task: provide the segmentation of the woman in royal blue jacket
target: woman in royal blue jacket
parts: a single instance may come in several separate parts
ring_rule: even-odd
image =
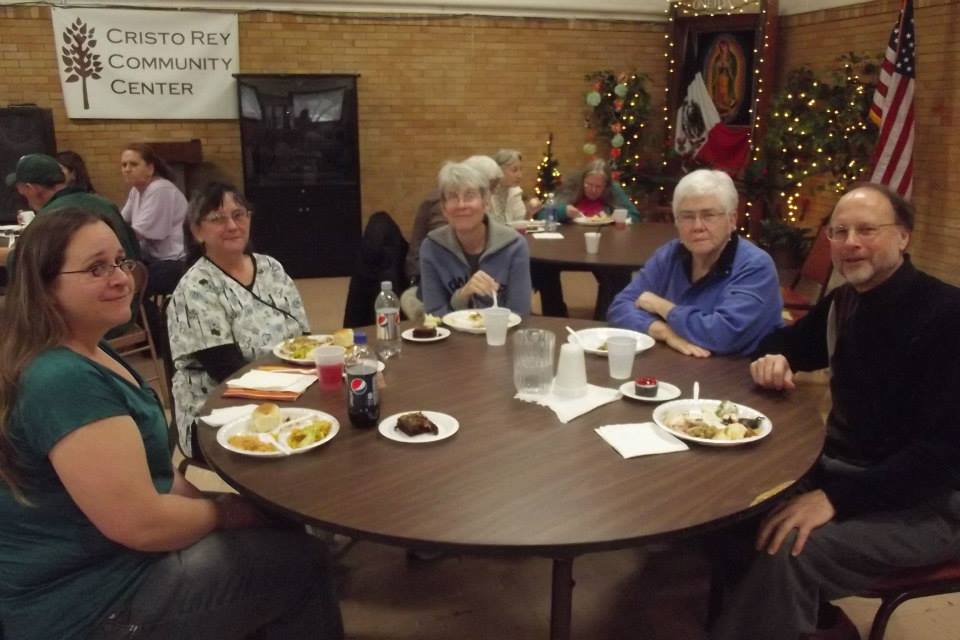
[[[724,172],[704,169],[691,172],[678,183],[673,195],[673,209],[679,238],[660,247],[627,287],[616,296],[607,313],[610,325],[644,332],[685,354],[698,357],[720,354],[750,355],[763,337],[782,324],[782,302],[777,271],[770,256],[745,239],[735,235],[738,197],[732,179]]]

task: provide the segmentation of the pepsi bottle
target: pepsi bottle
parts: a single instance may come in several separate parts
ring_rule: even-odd
[[[379,423],[380,409],[379,391],[376,384],[377,364],[375,360],[361,360],[346,367],[346,372],[348,415],[353,426],[366,428],[375,426]]]

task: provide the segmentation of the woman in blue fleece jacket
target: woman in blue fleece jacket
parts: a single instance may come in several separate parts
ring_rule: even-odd
[[[489,182],[470,166],[462,163],[446,163],[438,175],[442,211],[448,224],[429,232],[420,249],[421,294],[426,312],[437,315],[460,309],[488,307],[492,305],[492,294],[496,291],[499,304],[522,316],[529,315],[531,300],[529,253],[526,241],[515,230],[494,222],[486,215],[490,199]]]
[[[697,170],[684,177],[674,190],[673,207],[679,238],[660,247],[628,286],[616,296],[607,313],[608,322],[614,326],[645,332],[682,353],[697,357],[708,357],[711,353],[723,355],[749,355],[756,349],[761,339],[782,324],[782,303],[777,272],[770,256],[745,239],[736,237],[737,193],[731,177],[722,171]]]

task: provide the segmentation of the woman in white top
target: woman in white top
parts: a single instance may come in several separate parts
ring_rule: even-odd
[[[232,186],[213,182],[194,195],[188,214],[190,231],[197,245],[190,255],[197,258],[181,280],[172,297],[167,312],[171,354],[174,365],[173,390],[181,450],[188,456],[198,458],[200,452],[194,446],[194,422],[207,397],[214,387],[251,361],[268,353],[278,342],[310,332],[301,298],[295,284],[275,259],[249,251],[251,211],[243,196]]]
[[[140,242],[142,258],[147,263],[150,274],[147,294],[171,294],[184,270],[184,251],[183,225],[188,205],[185,197],[172,181],[173,175],[166,163],[147,145],[133,142],[125,148],[121,156],[121,170],[124,178],[131,188],[126,202],[121,212],[125,221],[130,224]]]
[[[519,151],[510,149],[500,149],[491,157],[497,162],[502,172],[503,176],[492,192],[490,214],[494,219],[505,224],[527,218],[528,212],[523,200],[522,189],[519,185],[522,178],[522,157]]]

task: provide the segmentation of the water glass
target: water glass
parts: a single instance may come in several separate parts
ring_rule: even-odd
[[[313,350],[314,358],[317,368],[317,373],[322,389],[335,390],[341,388],[344,368],[345,350],[343,346],[321,346]]]
[[[484,321],[487,345],[492,346],[501,346],[505,344],[510,312],[510,310],[504,307],[492,307],[482,310]]]
[[[522,329],[517,331],[513,337],[513,373],[515,386],[518,392],[530,394],[545,394],[549,392],[554,373],[553,362],[556,337],[553,332],[542,329]]]
[[[632,377],[632,372],[634,360],[636,352],[636,338],[631,336],[621,335],[609,336],[606,340],[607,352],[610,377],[616,379],[628,379]]]

